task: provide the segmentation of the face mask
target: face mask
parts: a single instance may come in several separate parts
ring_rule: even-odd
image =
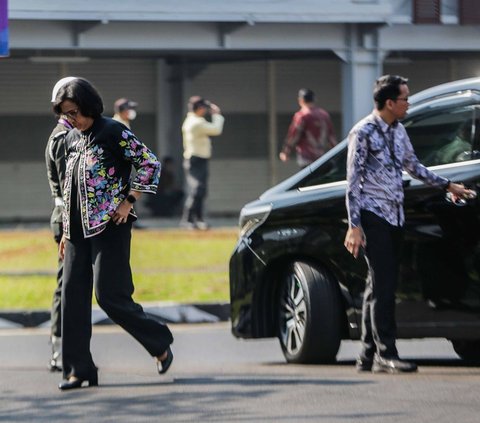
[[[131,122],[132,121],[136,118],[137,114],[135,110],[131,109],[129,109],[128,112],[128,118]]]

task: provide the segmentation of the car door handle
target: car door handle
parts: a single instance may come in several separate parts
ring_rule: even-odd
[[[469,200],[473,200],[477,198],[477,192],[474,190],[470,190],[471,194],[468,197],[464,198],[458,198],[454,201],[451,193],[447,192],[445,197],[447,201],[455,205],[456,206],[463,206],[467,205]]]

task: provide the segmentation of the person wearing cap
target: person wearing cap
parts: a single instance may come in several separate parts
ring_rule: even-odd
[[[64,116],[59,114],[57,124],[50,135],[48,139],[45,151],[46,169],[54,207],[51,215],[50,224],[55,242],[59,244],[63,234],[62,222],[63,204],[63,188],[65,177],[66,162],[65,159],[65,139],[66,135],[73,127]],[[59,258],[57,272],[57,282],[53,296],[51,312],[51,327],[50,340],[52,349],[50,361],[47,367],[52,371],[62,371],[61,344],[61,294],[63,278],[63,260]],[[75,79],[75,77],[66,77],[59,80],[54,86],[52,91],[51,104],[55,102],[56,96],[59,90],[62,86]]]
[[[296,112],[292,119],[283,148],[279,155],[281,161],[286,162],[293,150],[296,150],[297,160],[298,165],[303,168],[309,165],[320,157],[337,144],[330,116],[327,111],[315,105],[315,95],[313,91],[307,88],[303,88],[299,90],[297,101],[300,107],[300,111]]]
[[[138,103],[125,98],[121,98],[116,100],[114,104],[114,109],[115,115],[114,113],[113,119],[124,124],[127,128],[131,129],[131,122],[135,119],[137,115],[136,110]]]
[[[189,99],[188,106],[188,113],[183,123],[182,127],[184,154],[184,167],[188,189],[188,194],[184,206],[182,218],[180,226],[190,229],[197,229],[204,230],[208,229],[208,225],[204,219],[204,201],[207,195],[208,173],[208,166],[212,153],[212,149],[211,136],[217,136],[221,134],[223,130],[224,120],[219,107],[198,96],[194,96]],[[211,122],[205,118],[207,114],[211,114]]]

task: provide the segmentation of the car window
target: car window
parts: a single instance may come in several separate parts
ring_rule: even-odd
[[[475,126],[475,109],[472,105],[467,107],[452,107],[441,110],[430,111],[424,114],[407,117],[403,122],[408,133],[417,156],[422,164],[430,166],[459,162],[472,159],[472,145],[474,141],[476,131]]]
[[[477,144],[476,138],[480,139],[480,112],[473,106],[464,106],[454,107],[450,106],[442,109],[430,110],[426,113],[410,115],[402,122],[408,133],[417,156],[425,166],[431,166],[458,162],[477,158],[472,156],[472,144]],[[347,149],[345,148],[322,164],[292,189],[303,188],[346,180],[346,169]]]
[[[346,180],[346,170],[347,148],[344,148],[313,171],[313,173],[304,178],[295,188],[302,188]]]

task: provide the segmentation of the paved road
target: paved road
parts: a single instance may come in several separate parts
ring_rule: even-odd
[[[480,368],[463,365],[447,342],[442,340],[402,341],[398,346],[403,357],[415,358],[420,365],[419,374],[394,376],[386,375],[357,374],[352,365],[358,350],[358,342],[343,342],[338,364],[329,366],[286,365],[276,340],[239,341],[230,336],[228,323],[205,325],[171,325],[176,339],[174,345],[175,360],[169,373],[164,378],[156,374],[153,362],[137,343],[116,327],[95,327],[92,344],[93,354],[100,370],[99,377],[100,387],[60,393],[56,387],[61,376],[45,371],[48,356],[47,333],[44,329],[0,330],[0,421],[13,422],[285,422],[353,422],[384,423],[393,422],[478,423],[480,419]]]

